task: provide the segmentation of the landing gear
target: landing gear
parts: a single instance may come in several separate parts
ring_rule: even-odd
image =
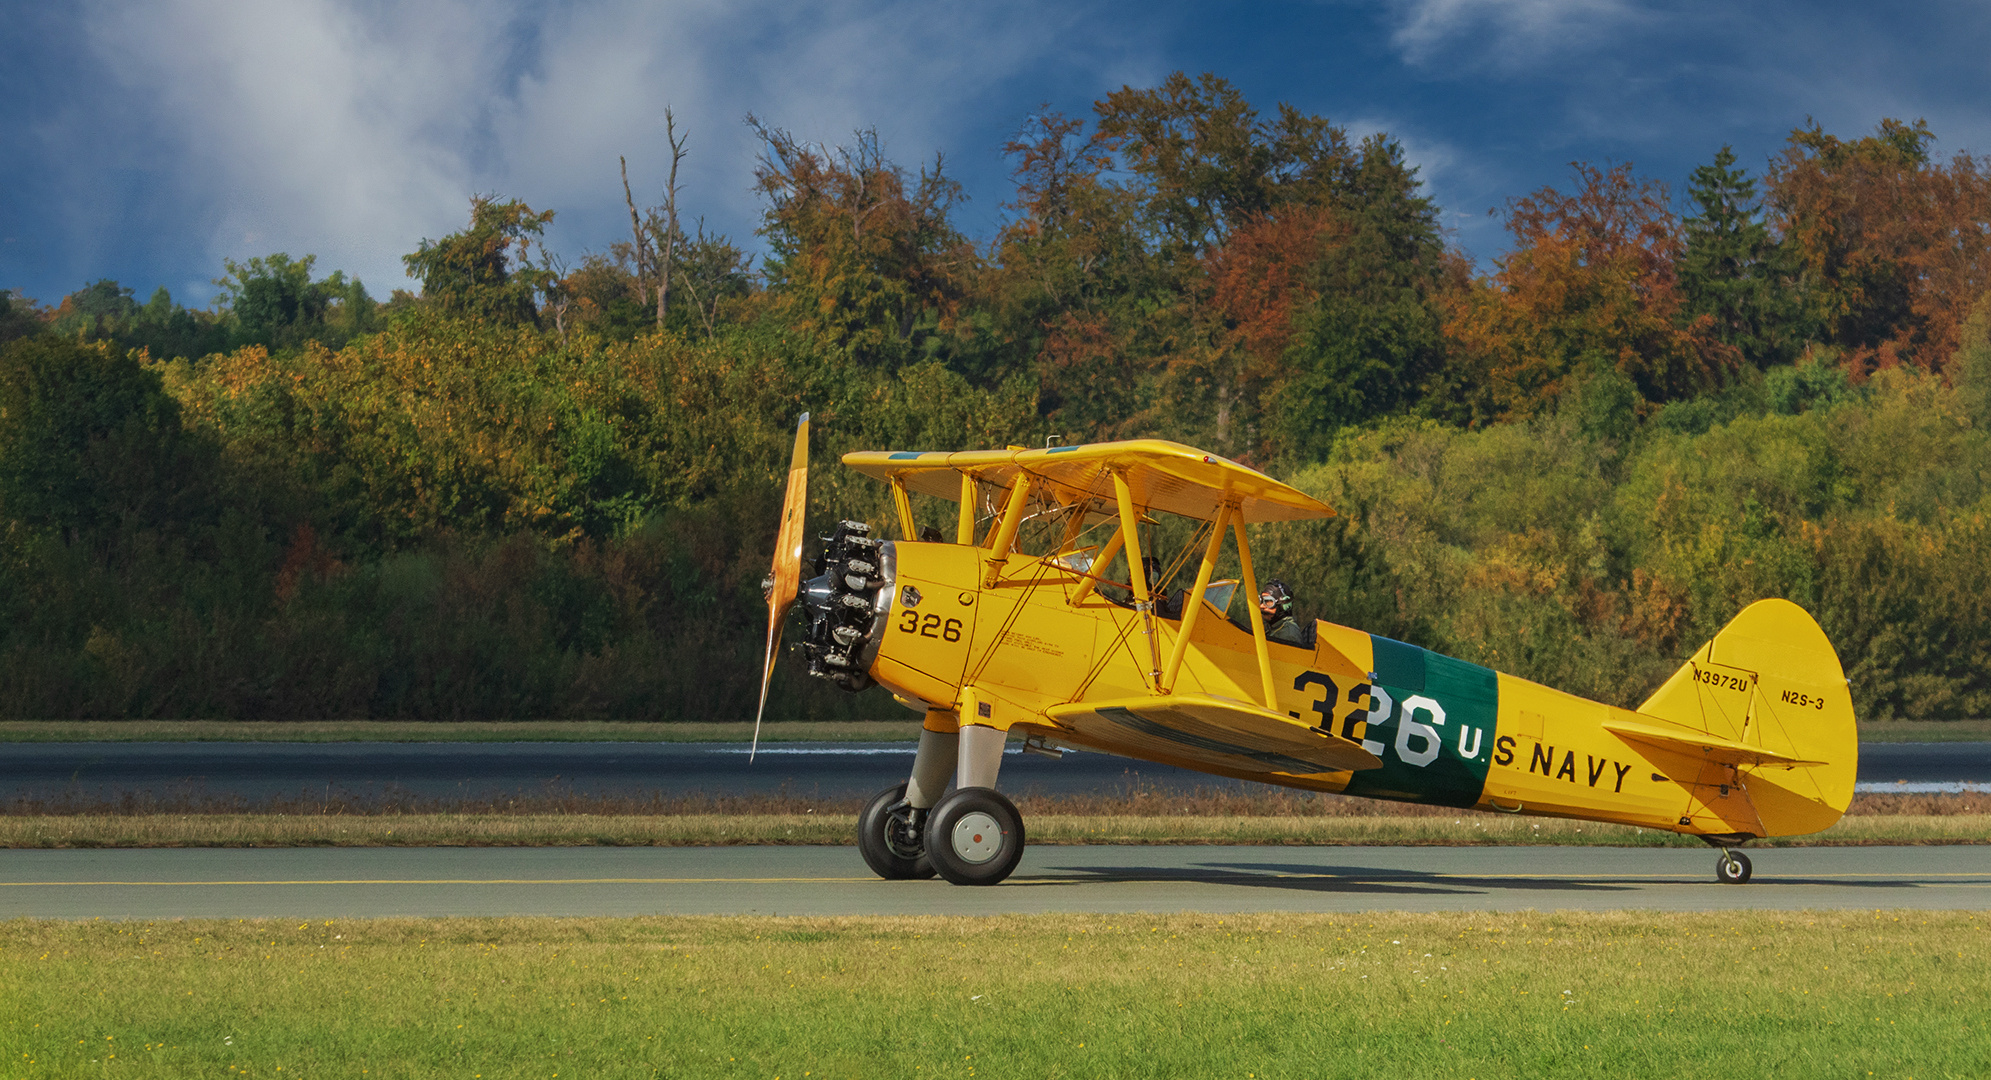
[[[1728,884],[1743,884],[1750,880],[1753,869],[1748,856],[1741,851],[1731,848],[1724,848],[1717,861],[1716,878],[1719,883]]]
[[[912,809],[905,796],[908,784],[901,784],[877,793],[862,811],[859,823],[859,850],[866,864],[881,877],[890,880],[928,879],[935,875],[935,869],[925,850],[924,825],[928,812]]]
[[[1006,879],[1018,865],[1026,841],[1020,814],[1008,799],[992,788],[970,787],[957,790],[934,806],[926,821],[925,849],[932,866],[945,880],[957,885],[994,885]]]

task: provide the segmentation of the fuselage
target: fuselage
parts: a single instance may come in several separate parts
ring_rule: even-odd
[[[1177,610],[1146,621],[1120,591],[1081,588],[1087,577],[1065,560],[1014,554],[987,585],[983,549],[970,544],[899,542],[881,544],[891,576],[877,592],[869,637],[857,657],[871,678],[914,708],[957,715],[960,723],[1039,736],[1050,742],[1291,787],[1415,803],[1611,821],[1700,834],[1768,834],[1748,799],[1731,797],[1736,775],[1687,756],[1629,742],[1603,727],[1605,722],[1639,715],[1418,647],[1329,622],[1317,622],[1314,648],[1270,644],[1274,709],[1336,738],[1358,743],[1381,761],[1379,769],[1333,770],[1223,733],[1127,721],[1058,722],[1048,712],[1068,703],[1153,694],[1154,672],[1175,646],[1184,621]],[[1256,702],[1262,684],[1253,635],[1205,600],[1172,691]]]

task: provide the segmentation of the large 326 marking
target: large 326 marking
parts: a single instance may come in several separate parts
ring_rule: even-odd
[[[1417,767],[1428,766],[1438,758],[1443,738],[1437,729],[1446,723],[1446,711],[1437,700],[1421,694],[1408,696],[1402,703],[1394,746],[1398,758]],[[1395,703],[1386,690],[1368,683],[1358,683],[1350,687],[1345,701],[1354,706],[1342,718],[1339,738],[1359,742],[1370,754],[1382,755],[1387,746],[1382,742],[1357,736],[1356,724],[1365,720],[1368,732],[1389,723]],[[1303,691],[1316,685],[1326,692],[1309,706],[1320,719],[1313,729],[1325,735],[1336,736],[1333,713],[1339,693],[1338,685],[1324,673],[1308,671],[1295,678],[1292,688]],[[1479,755],[1482,735],[1479,728],[1460,727],[1458,751],[1462,758],[1473,759]],[[1430,722],[1416,719],[1421,712]]]
[[[963,624],[961,620],[953,618],[942,619],[938,614],[929,613],[922,617],[917,611],[907,610],[902,612],[901,621],[897,628],[900,632],[957,643],[962,637]]]

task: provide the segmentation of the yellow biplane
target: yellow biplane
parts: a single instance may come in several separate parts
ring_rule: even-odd
[[[1411,645],[1322,620],[1296,644],[1267,635],[1250,544],[1250,525],[1329,517],[1329,506],[1254,469],[1177,443],[1155,440],[965,452],[856,452],[842,463],[891,486],[900,538],[873,537],[867,524],[843,521],[825,540],[811,580],[801,580],[808,416],[799,423],[772,576],[762,710],[784,619],[799,596],[810,628],[802,647],[810,673],[857,691],[877,683],[926,716],[910,779],[874,797],[861,816],[859,846],[867,865],[887,879],[941,876],[954,884],[997,884],[1016,867],[1026,839],[1021,815],[996,789],[1005,741],[1055,755],[1073,747],[1301,789],[1464,808],[1630,824],[1697,836],[1718,847],[1717,881],[1746,883],[1752,866],[1737,847],[1749,839],[1817,832],[1839,820],[1853,791],[1858,746],[1848,684],[1832,645],[1804,609],[1781,599],[1750,604],[1634,711],[1598,703]],[[959,502],[953,538],[915,531],[913,496]],[[1151,554],[1165,519],[1174,514],[1177,553],[1164,565]],[[1241,581],[1212,580],[1231,543]],[[1193,582],[1171,590],[1176,571]]]

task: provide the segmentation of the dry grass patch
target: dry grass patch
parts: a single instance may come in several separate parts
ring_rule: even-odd
[[[1585,913],[761,919],[490,919],[0,923],[0,1057],[22,1075],[484,1077],[972,1077],[977,1076],[1520,1077],[1724,1075],[1964,1077],[1991,1074],[1991,1019],[1982,1008],[1991,943],[1983,915],[1933,912],[1589,914]]]
[[[91,798],[15,799],[0,805],[0,848],[392,846],[642,846],[647,845],[852,844],[860,799],[812,799],[791,795],[602,797],[559,791],[505,797],[437,798],[391,790],[362,797],[339,793],[249,802],[238,797],[130,795],[114,800]],[[1133,785],[1115,792],[1077,796],[1019,796],[1031,844],[1552,845],[1699,846],[1678,834],[1595,823],[1477,812],[1267,788],[1171,792]],[[1860,795],[1836,827],[1816,836],[1764,842],[1771,845],[1950,844],[1991,842],[1991,799],[1981,795]]]

